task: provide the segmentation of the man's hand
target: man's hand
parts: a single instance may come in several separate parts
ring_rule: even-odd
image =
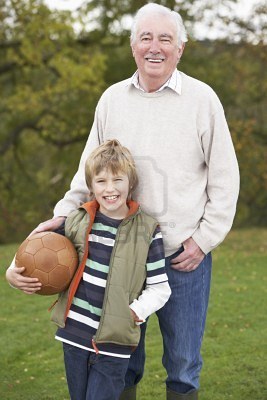
[[[66,218],[67,217],[58,216],[58,217],[51,219],[48,220],[39,224],[30,234],[29,236],[33,235],[33,234],[45,231],[53,231],[60,227]]]
[[[12,268],[7,269],[6,274],[6,278],[10,284],[11,285],[16,288],[22,290],[24,293],[29,294],[33,294],[39,290],[40,290],[42,285],[37,278],[32,278],[23,276],[22,274],[25,269],[24,267],[20,268],[16,267]]]
[[[195,270],[201,262],[204,259],[205,255],[203,252],[193,239],[191,237],[186,240],[185,240],[183,244],[184,247],[184,251],[171,261],[172,267],[173,268],[180,271],[185,272],[189,272]]]

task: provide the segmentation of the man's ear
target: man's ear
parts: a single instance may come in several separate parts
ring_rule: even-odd
[[[135,53],[134,46],[131,42],[131,48],[133,57],[135,57]]]
[[[179,49],[179,59],[180,59],[182,55],[185,48],[185,43],[182,43],[181,47]]]

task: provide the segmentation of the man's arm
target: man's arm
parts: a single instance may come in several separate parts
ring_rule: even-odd
[[[192,237],[202,251],[206,254],[208,253],[222,242],[227,234],[230,230],[234,219],[239,191],[239,170],[235,152],[231,137],[222,106],[221,106],[218,111],[211,116],[209,125],[205,130],[201,137],[207,172],[207,181],[206,190],[208,198],[199,226],[193,234]]]
[[[207,184],[206,189],[208,198],[203,215],[196,230],[191,237],[184,241],[183,245],[185,250],[179,256],[172,260],[172,264],[173,268],[181,271],[188,272],[196,269],[206,254],[219,245],[224,239],[231,228],[236,210],[236,205],[239,192],[239,172],[238,165],[231,137],[222,106],[220,103],[218,109],[210,118],[209,124],[203,130],[201,138],[207,171]]]

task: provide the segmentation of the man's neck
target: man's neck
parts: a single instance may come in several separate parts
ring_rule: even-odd
[[[149,93],[155,92],[161,88],[170,78],[172,76],[170,76],[166,79],[159,80],[158,78],[152,79],[144,79],[140,76],[139,72],[138,78],[140,87],[146,92]]]

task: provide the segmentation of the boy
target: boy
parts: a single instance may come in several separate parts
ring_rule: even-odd
[[[71,400],[117,400],[124,388],[124,378],[132,352],[138,344],[140,337],[140,325],[148,316],[162,307],[168,299],[171,292],[167,281],[162,238],[157,222],[151,217],[142,212],[138,204],[130,199],[137,184],[137,176],[134,162],[129,151],[116,140],[109,140],[93,151],[86,162],[85,171],[87,184],[94,200],[83,205],[67,217],[65,224],[65,235],[75,244],[79,257],[79,267],[68,290],[60,295],[51,318],[59,326],[55,338],[63,342],[64,357],[66,373]]]

